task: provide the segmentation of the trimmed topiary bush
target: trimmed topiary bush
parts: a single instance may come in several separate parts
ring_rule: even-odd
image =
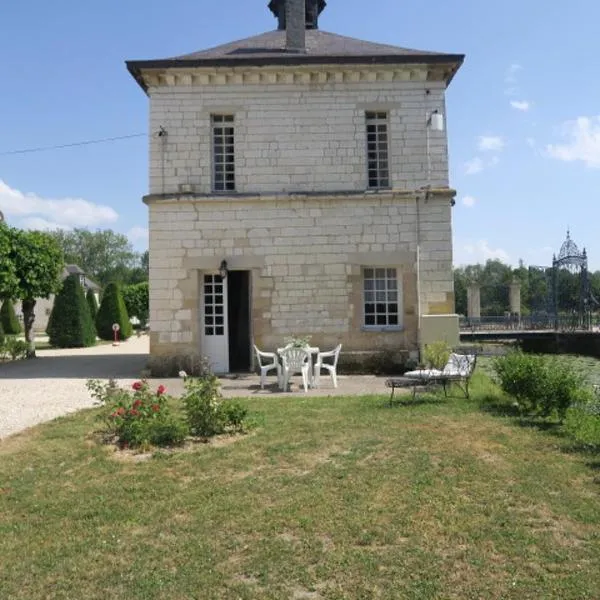
[[[98,311],[98,305],[95,294],[92,289],[88,289],[86,295],[86,301],[88,305],[91,317],[95,328],[95,321]]]
[[[88,347],[94,345],[96,341],[96,332],[84,294],[77,275],[69,275],[64,281],[61,289],[55,298],[53,307],[46,331],[51,345],[56,347],[67,348]]]
[[[139,319],[141,328],[145,327],[149,316],[149,286],[148,282],[140,282],[142,283],[124,286],[122,291],[129,317],[136,317]]]
[[[128,339],[132,333],[132,328],[120,287],[117,283],[111,283],[105,288],[100,307],[96,317],[96,329],[99,337],[104,340],[110,340],[114,339],[114,333],[112,327],[114,323],[120,324],[119,339],[124,340]]]
[[[11,299],[5,299],[0,310],[0,320],[2,324],[2,328],[5,335],[17,335],[22,332],[22,328],[18,318],[17,317],[14,309],[14,305]]]

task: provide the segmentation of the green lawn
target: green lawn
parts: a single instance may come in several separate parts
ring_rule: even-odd
[[[35,429],[0,443],[0,598],[14,600],[59,599],[373,599],[597,599],[600,595],[600,457],[572,452],[566,439],[479,411],[476,396],[490,392],[481,379],[472,400],[428,398],[422,403],[387,406],[387,397],[248,399],[259,426],[250,434],[229,444],[201,445],[186,453],[160,453],[145,461],[117,460],[109,449],[98,445],[91,433],[98,425],[91,410]]]

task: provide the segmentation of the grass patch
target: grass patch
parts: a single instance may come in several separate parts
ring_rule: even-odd
[[[240,599],[389,599],[546,598],[575,599],[596,598],[600,583],[600,508],[596,458],[562,450],[567,442],[534,429],[514,427],[511,416],[499,419],[478,409],[478,404],[498,393],[485,376],[475,376],[472,400],[457,399],[387,406],[387,396],[246,400],[259,427],[231,444],[199,445],[195,451],[180,453],[157,452],[150,461],[115,461],[108,448],[95,443],[96,411],[84,411],[0,442],[0,596],[14,600],[85,598],[176,599],[187,598]]]

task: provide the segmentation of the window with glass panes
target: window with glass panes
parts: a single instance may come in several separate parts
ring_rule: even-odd
[[[372,189],[386,188],[390,187],[389,166],[388,112],[366,112],[367,154],[367,165],[368,187]]]
[[[213,191],[218,192],[235,191],[235,168],[234,135],[234,115],[211,115],[212,129],[213,155]]]
[[[401,303],[397,272],[396,268],[363,268],[364,309],[364,327],[397,327],[401,325]]]

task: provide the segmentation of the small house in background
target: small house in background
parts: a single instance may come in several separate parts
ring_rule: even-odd
[[[143,199],[149,208],[150,250],[150,351],[153,357],[193,353],[208,356],[217,373],[251,368],[253,343],[266,350],[281,347],[289,336],[311,336],[311,344],[329,350],[342,342],[345,351],[360,356],[385,349],[413,353],[426,342],[441,339],[458,342],[458,319],[454,308],[451,213],[455,192],[449,185],[447,138],[444,127],[446,89],[464,60],[462,55],[422,51],[350,38],[319,30],[319,18],[326,5],[325,0],[271,0],[268,6],[278,22],[275,31],[174,58],[127,62],[128,69],[150,100],[150,193]]]
[[[35,319],[33,329],[36,334],[44,334],[47,326],[54,302],[54,295],[51,295],[48,299],[42,298],[37,299],[34,311],[35,313]],[[61,276],[64,281],[69,275],[75,274],[79,276],[79,281],[86,295],[90,288],[95,296],[98,303],[100,302],[101,287],[86,276],[84,271],[77,265],[71,264],[65,266]],[[15,305],[15,312],[21,323],[23,322],[22,309],[19,301]]]

